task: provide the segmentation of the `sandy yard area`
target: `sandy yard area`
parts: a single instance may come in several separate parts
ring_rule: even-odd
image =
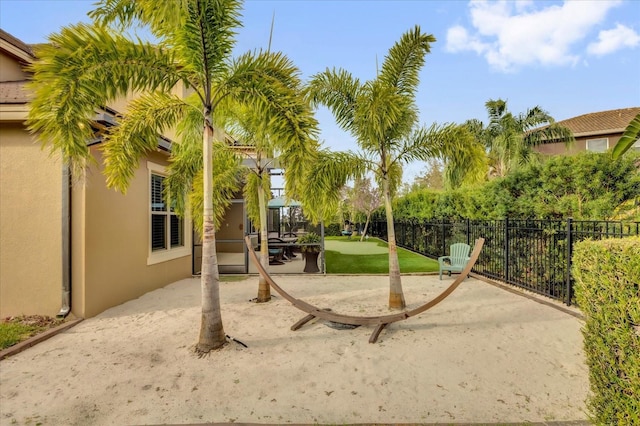
[[[241,282],[221,282],[222,314],[226,333],[249,347],[232,342],[201,360],[191,351],[198,335],[200,315],[200,279],[185,279],[106,311],[23,352],[0,362],[0,425],[106,425],[180,424],[213,422],[298,423],[392,423],[533,422],[586,419],[584,402],[588,391],[588,372],[582,351],[581,321],[574,316],[472,278],[465,280],[449,298],[424,314],[387,326],[376,344],[367,343],[373,328],[364,326],[349,330],[336,330],[318,319],[293,332],[289,327],[305,315],[277,295],[270,303],[258,304],[249,301],[257,295],[258,279],[254,275]],[[351,276],[289,275],[274,278],[293,295],[318,306],[346,314],[369,315],[387,314],[388,276]],[[435,296],[454,279],[431,276],[403,276],[403,288],[408,307],[415,307]]]

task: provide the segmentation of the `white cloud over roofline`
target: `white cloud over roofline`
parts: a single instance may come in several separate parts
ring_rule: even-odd
[[[598,26],[602,26],[608,12],[623,3],[619,0],[603,1],[565,1],[561,3],[535,2],[527,0],[519,1],[495,1],[479,0],[468,3],[472,27],[457,25],[450,28],[447,33],[446,49],[451,53],[471,51],[484,57],[492,68],[504,72],[511,72],[528,65],[557,66],[571,66],[577,63],[585,52],[581,51],[583,45]],[[600,32],[598,41],[590,44],[588,48],[588,54],[601,55],[614,52],[622,48],[635,47],[640,43],[640,36],[633,30],[623,25],[619,25],[614,29]]]

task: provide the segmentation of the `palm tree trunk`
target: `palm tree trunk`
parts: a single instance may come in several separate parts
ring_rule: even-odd
[[[371,211],[368,211],[367,213],[365,225],[363,231],[361,235],[360,242],[362,242],[363,241],[368,230],[369,222],[370,224]]]
[[[268,245],[267,210],[264,189],[261,182],[258,188],[258,199],[259,203],[260,225],[261,241],[260,250],[260,262],[264,269],[268,271],[269,258]],[[270,287],[263,276],[259,273],[259,282],[257,300],[258,303],[267,302],[271,300]],[[261,174],[261,181],[263,177]]]
[[[212,194],[212,140],[214,131],[210,126],[206,126],[203,138],[203,186],[204,196],[202,246],[201,289],[202,306],[201,325],[199,339],[195,349],[197,353],[204,354],[221,347],[227,342],[222,322],[219,292],[219,274],[216,250],[215,229]],[[210,112],[207,116],[209,124],[211,116]]]
[[[390,191],[388,177],[384,176],[382,181],[384,194],[387,229],[389,256],[389,275],[390,281],[389,308],[400,310],[406,306],[402,289],[400,272],[395,234]]]

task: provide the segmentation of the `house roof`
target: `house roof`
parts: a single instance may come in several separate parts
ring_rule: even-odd
[[[27,92],[24,87],[27,80],[22,81],[18,81],[0,82],[0,104],[25,104],[28,100],[29,97]]]
[[[635,116],[640,113],[640,107],[634,107],[630,108],[618,109],[585,114],[557,122],[557,124],[564,126],[570,129],[576,137],[592,136],[623,132],[624,130]]]
[[[24,64],[29,64],[36,58],[33,50],[33,46],[26,43],[1,29],[0,30],[0,49],[4,52],[14,57],[20,62]],[[0,105],[11,105],[26,104],[30,99],[30,94],[25,88],[26,80],[20,81],[4,81],[0,82]],[[116,124],[115,116],[117,116],[118,112],[107,107],[102,107],[96,111],[94,123],[97,129],[108,127]],[[170,151],[172,142],[171,140],[159,134],[158,139],[158,149],[165,151]],[[88,142],[89,146],[101,142],[102,137],[99,135],[93,140]]]
[[[27,44],[3,30],[0,28],[0,41],[6,52],[16,57],[20,60],[24,62],[31,62],[35,57],[31,46]]]

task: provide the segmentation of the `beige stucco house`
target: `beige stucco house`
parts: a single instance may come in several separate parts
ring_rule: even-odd
[[[88,142],[97,162],[89,167],[84,181],[72,181],[63,163],[31,135],[25,127],[28,95],[23,87],[30,77],[23,67],[34,59],[31,47],[0,29],[0,317],[25,314],[64,315],[69,312],[78,317],[91,317],[109,308],[192,274],[192,228],[188,219],[180,219],[168,209],[161,197],[164,168],[167,164],[170,141],[159,137],[157,151],[142,159],[126,195],[107,188],[103,174],[99,138]],[[115,114],[126,104],[125,100],[96,112],[96,128],[113,123]]]
[[[635,107],[590,113],[560,121],[557,123],[568,128],[574,133],[575,142],[568,146],[563,143],[551,141],[535,147],[538,152],[549,155],[566,154],[574,154],[583,151],[604,152],[612,148],[617,144],[625,129],[634,117],[640,113],[640,107]],[[640,150],[640,142],[636,142],[632,149]]]

